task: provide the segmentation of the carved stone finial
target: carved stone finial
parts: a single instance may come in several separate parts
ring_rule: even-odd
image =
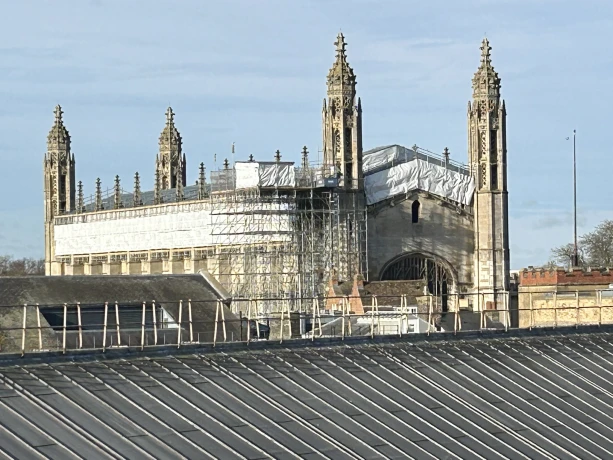
[[[80,213],[84,212],[84,203],[83,186],[82,181],[78,181],[77,192],[77,200],[76,213]]]
[[[418,149],[418,147],[415,143],[411,148],[413,151],[413,152],[417,153]]]
[[[280,151],[278,148],[275,153],[275,157],[274,157],[276,162],[280,162],[281,160],[281,156]]]
[[[63,122],[62,118],[63,112],[61,106],[58,104],[55,108],[54,112],[55,118],[55,124],[57,125],[61,125]]]
[[[167,108],[166,115],[166,122],[168,126],[174,122],[174,113],[171,107],[170,106]]]
[[[249,160],[247,161],[252,162],[256,161],[254,159],[254,158],[253,154],[250,154],[249,156]]]
[[[140,206],[144,203],[142,201],[141,190],[140,181],[140,177],[138,172],[136,172],[134,178],[134,185],[133,202],[134,206]]]
[[[229,168],[229,162],[227,158],[225,160],[224,158],[224,163],[223,163],[225,171],[226,170],[230,169]]]
[[[446,147],[445,146],[443,153],[443,155],[445,159],[445,164],[448,165],[449,161],[449,159],[450,153],[448,148]]]
[[[95,202],[95,211],[100,211],[104,209],[102,198],[101,182],[100,178],[97,178],[96,181]]]

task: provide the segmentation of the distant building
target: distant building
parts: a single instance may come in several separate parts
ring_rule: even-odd
[[[284,298],[295,309],[309,308],[307,298],[325,294],[332,275],[349,284],[358,274],[368,281],[417,281],[436,299],[439,310],[452,310],[461,304],[472,310],[506,308],[509,285],[509,255],[506,125],[506,105],[500,96],[500,80],[491,63],[489,42],[484,40],[481,47],[481,63],[472,81],[473,99],[468,105],[468,167],[451,160],[448,149],[440,156],[419,147],[385,146],[362,152],[362,104],[356,93],[356,76],[347,61],[343,34],[336,41],[336,59],[327,76],[327,95],[322,108],[323,163],[312,163],[304,146],[301,165],[283,161],[279,150],[270,161],[252,158],[231,164],[226,160],[222,169],[211,172],[208,182],[204,165],[200,165],[196,185],[187,185],[187,163],[172,109],[168,108],[156,160],[154,191],[142,191],[138,172],[128,192],[117,175],[112,190],[104,192],[99,178],[94,193],[86,197],[81,182],[76,182],[74,156],[60,105],[55,109],[55,122],[48,136],[44,163],[45,193],[45,255],[47,275],[193,273],[205,267],[237,298]],[[279,304],[271,301],[263,310],[279,310]]]
[[[530,267],[521,271],[518,297],[519,313],[519,327],[551,327],[609,323],[613,322],[613,273],[608,269],[587,269],[575,268],[569,271],[560,268],[554,269],[537,269]]]

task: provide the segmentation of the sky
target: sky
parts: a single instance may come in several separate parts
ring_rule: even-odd
[[[166,108],[171,104],[187,157],[189,184],[198,179],[197,164],[203,161],[209,170],[220,167],[235,142],[237,159],[271,159],[278,148],[285,159],[299,161],[302,146],[307,144],[313,161],[321,145],[321,107],[326,89],[326,75],[334,60],[334,42],[339,30],[346,36],[348,59],[357,76],[357,90],[363,105],[363,149],[396,143],[441,152],[447,146],[456,161],[467,162],[467,103],[471,97],[471,79],[479,64],[480,44],[485,35],[491,41],[493,65],[502,79],[502,96],[506,100],[511,264],[514,269],[546,263],[552,247],[573,241],[573,129],[577,129],[578,230],[583,235],[604,219],[612,218],[610,146],[613,66],[610,33],[613,28],[613,3],[609,0],[351,0],[22,0],[6,4],[0,37],[0,255],[44,257],[42,164],[55,104],[61,104],[76,160],[77,181],[83,180],[86,195],[93,192],[97,176],[110,188],[117,173],[128,190],[137,170],[144,189],[152,189],[158,138],[164,125]]]

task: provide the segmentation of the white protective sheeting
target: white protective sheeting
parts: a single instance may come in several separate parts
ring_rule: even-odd
[[[363,163],[363,169],[364,175],[370,171],[398,161],[403,161],[410,160],[413,156],[415,152],[412,150],[399,145],[389,145],[391,146],[382,147],[377,149],[364,152]]]
[[[470,205],[475,188],[474,178],[464,175],[437,165],[430,164],[424,161],[415,159],[372,174],[365,177],[365,189],[367,205],[370,205],[399,194],[405,194],[411,191],[419,189],[454,201],[461,204]]]
[[[293,163],[260,163],[259,173],[260,171],[260,186],[265,187],[295,187],[295,169]]]
[[[175,248],[185,248],[235,244],[239,242],[246,244],[253,244],[290,241],[292,228],[286,205],[271,203],[262,203],[254,208],[241,204],[232,210],[239,214],[218,214],[206,209],[178,212],[180,205],[170,205],[160,214],[129,217],[125,214],[130,211],[110,211],[104,215],[83,215],[79,221],[54,226],[55,250],[57,256],[77,254],[155,250],[165,250]],[[244,212],[244,219],[239,215]]]
[[[236,176],[236,189],[259,187],[294,187],[296,183],[294,163],[268,162],[270,163],[248,162],[238,162],[235,164]]]
[[[259,183],[259,164],[256,162],[236,162],[235,167],[236,187],[237,189],[258,187]]]

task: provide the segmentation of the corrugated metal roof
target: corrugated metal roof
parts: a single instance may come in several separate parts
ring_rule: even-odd
[[[117,359],[91,358],[35,364],[14,361],[0,366],[0,453],[17,458],[147,458],[172,459],[181,458],[467,458],[527,458],[534,459],[559,458],[601,459],[613,456],[613,394],[610,383],[613,370],[613,347],[610,334],[577,335],[455,342],[402,342],[319,348],[294,348]]]

